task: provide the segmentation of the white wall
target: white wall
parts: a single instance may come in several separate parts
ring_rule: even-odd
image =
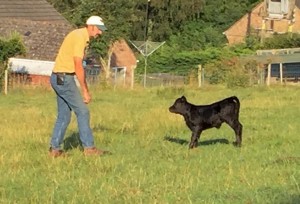
[[[49,61],[33,60],[17,58],[10,58],[9,60],[8,67],[11,71],[16,72],[26,73],[34,75],[39,75],[50,76],[53,68],[54,66],[54,61]]]

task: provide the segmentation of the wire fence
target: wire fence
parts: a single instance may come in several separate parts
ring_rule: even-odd
[[[146,83],[144,81],[144,75],[140,74],[136,74],[134,77],[134,86],[143,86],[146,84],[146,87],[155,87],[159,86],[163,87],[191,85],[199,87],[212,84],[209,77],[203,71],[199,75],[195,74],[179,75],[168,73],[155,73],[147,74],[146,79]],[[37,77],[29,74],[25,72],[20,73],[16,72],[10,72],[8,76],[8,90],[30,86],[36,86],[45,85],[50,87],[50,82],[49,76],[41,76]],[[267,71],[262,69],[259,73],[254,72],[250,72],[242,76],[242,78],[238,79],[239,75],[232,79],[232,83],[235,79],[239,84],[236,85],[238,86],[247,81],[247,86],[249,86],[266,83]],[[94,85],[101,84],[105,80],[104,75],[99,67],[86,67],[85,70],[87,83],[90,85]],[[126,75],[122,69],[120,69],[121,71],[116,70],[111,72],[110,79],[106,83],[110,84],[115,87],[118,86],[124,86],[126,79]],[[299,82],[300,75],[293,73],[290,77],[290,71],[287,70],[284,74],[284,78],[283,83],[292,83]],[[276,83],[280,83],[278,71],[278,66],[273,66],[271,74],[271,82],[275,84]],[[292,71],[295,69],[293,65],[291,69]]]
[[[96,84],[100,82],[101,71],[100,67],[94,67],[96,66],[91,67],[87,67],[89,66],[85,67],[86,80],[88,84]]]
[[[146,79],[146,83],[144,83],[145,77],[144,79],[144,75],[137,76],[137,78],[140,80],[136,81],[141,85],[146,84],[146,87],[161,86],[182,86],[187,84],[188,82],[188,76],[179,76],[174,74],[162,73],[154,73],[152,74],[147,74]]]

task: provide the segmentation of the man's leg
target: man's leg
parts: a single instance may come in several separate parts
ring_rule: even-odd
[[[56,93],[57,97],[57,108],[58,112],[56,122],[54,127],[50,144],[52,150],[59,150],[61,149],[61,145],[63,142],[64,136],[67,128],[70,122],[71,116],[71,110],[67,103],[61,95],[64,92],[63,87],[57,87],[56,80],[56,76],[54,75],[55,76],[51,76],[51,82],[52,86]]]
[[[81,141],[84,148],[90,148],[94,147],[94,139],[91,128],[90,127],[90,116],[89,111],[86,104],[83,101],[83,99],[77,86],[75,82],[74,76],[72,76],[66,75],[65,78],[63,87],[64,86],[66,91],[59,93],[62,98],[66,101],[69,107],[73,110],[76,115],[77,119],[80,138]]]

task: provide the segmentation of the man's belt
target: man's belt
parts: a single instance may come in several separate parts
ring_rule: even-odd
[[[73,75],[71,76],[75,75],[75,72],[70,73],[66,72],[52,72],[53,74],[58,75]]]

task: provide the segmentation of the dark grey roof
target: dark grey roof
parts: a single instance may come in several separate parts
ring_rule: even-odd
[[[26,48],[26,54],[25,58],[29,59],[44,60],[48,60],[53,61],[63,40],[67,33],[71,31],[74,27],[45,0],[0,0],[0,37],[6,37],[14,32],[21,34]]]
[[[52,61],[55,60],[56,55],[61,44],[63,40],[67,33],[74,29],[70,24],[49,22],[33,21],[29,20],[11,19],[4,19],[0,21],[0,36],[9,36],[11,33],[16,32],[20,34],[26,47],[26,59],[48,60]]]
[[[55,10],[53,6],[49,4],[46,0],[0,0],[0,19],[3,18],[7,18],[22,19],[36,21],[49,21],[62,22],[66,23],[67,20],[60,14]]]

